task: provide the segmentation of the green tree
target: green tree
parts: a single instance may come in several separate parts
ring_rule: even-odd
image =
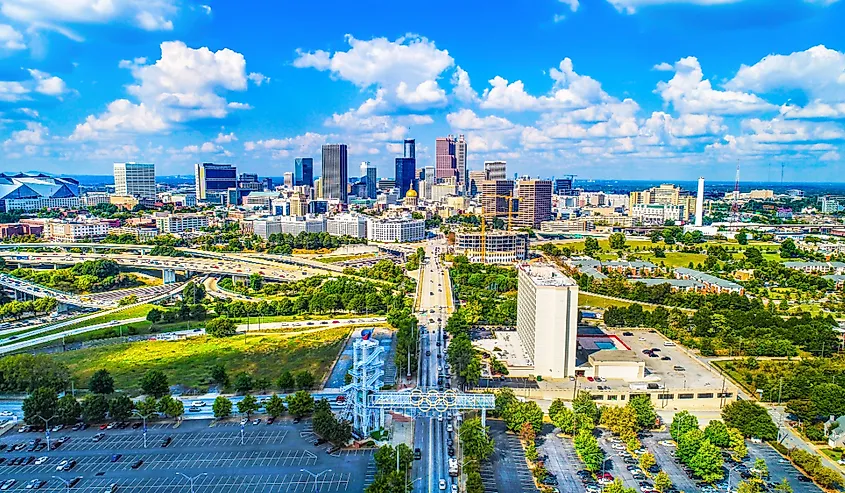
[[[681,411],[675,415],[670,426],[670,436],[676,441],[678,441],[682,435],[691,430],[698,429],[698,419],[687,411]]]
[[[735,428],[728,428],[729,440],[729,445],[733,458],[738,461],[748,456],[748,452],[744,435],[740,431]]]
[[[834,383],[820,383],[813,387],[810,397],[816,417],[840,416],[845,414],[845,389]]]
[[[222,396],[218,396],[214,401],[212,405],[213,415],[218,419],[226,418],[231,416],[232,410],[232,402],[227,398]]]
[[[794,242],[790,237],[781,243],[780,248],[780,256],[783,258],[797,258],[801,256],[801,252],[796,246]]]
[[[110,394],[114,393],[114,379],[106,369],[99,369],[89,378],[88,388],[90,392],[101,394]]]
[[[584,244],[584,253],[589,256],[592,256],[600,251],[600,247],[598,242],[596,238],[590,237],[586,237]]]
[[[620,250],[625,248],[626,242],[626,236],[622,233],[613,233],[608,237],[609,244],[612,249]]]
[[[136,404],[136,408],[139,414],[150,417],[154,413],[158,411],[158,403],[154,396],[146,396],[145,399],[141,400]]]
[[[575,416],[574,412],[564,405],[563,401],[560,399],[556,399],[551,405],[549,411],[549,416],[553,424],[559,428],[561,432],[570,435],[574,434]]]
[[[83,419],[87,422],[100,422],[104,420],[109,409],[109,403],[106,397],[101,394],[87,394],[83,400],[82,405],[82,409]]]
[[[754,460],[753,471],[754,469],[754,475],[761,479],[768,478],[769,474],[768,466],[764,458],[759,457]]]
[[[681,436],[677,441],[677,456],[684,463],[689,464],[689,461],[694,457],[704,440],[704,436],[702,431],[696,428],[688,431]]]
[[[261,275],[256,273],[254,273],[249,276],[249,283],[250,289],[257,292],[261,290],[263,286],[263,279]]]
[[[731,441],[727,426],[721,420],[711,420],[704,430],[704,436],[713,444],[721,448],[726,448],[731,445]]]
[[[776,493],[793,493],[793,490],[787,479],[788,478],[782,478],[781,482],[776,484],[773,491]]]
[[[467,473],[466,484],[465,482],[466,493],[484,493],[483,481],[479,470],[474,470]]]
[[[637,418],[637,425],[642,429],[648,429],[655,426],[657,415],[654,409],[651,399],[649,395],[635,395],[629,401],[628,406],[635,410]]]
[[[311,413],[314,408],[314,399],[306,390],[300,390],[295,393],[287,397],[288,412],[295,417],[300,418]]]
[[[604,463],[605,456],[596,439],[590,431],[586,430],[581,430],[575,438],[574,445],[576,451],[584,464],[586,469],[592,472],[599,471]]]
[[[313,387],[315,382],[315,378],[311,372],[307,371],[301,371],[296,373],[294,377],[296,383],[296,387],[301,390],[307,390]]]
[[[23,402],[22,408],[24,415],[24,420],[27,424],[34,425],[38,424],[43,425],[43,421],[38,416],[45,419],[50,419],[56,414],[58,406],[58,398],[55,390],[44,387],[35,389]]]
[[[229,383],[229,379],[228,374],[224,365],[220,364],[215,364],[211,369],[210,376],[211,380],[221,386],[226,387]]]
[[[578,391],[578,394],[572,402],[573,413],[588,416],[594,424],[599,423],[600,419],[600,411],[596,403],[593,399],[591,394],[587,391]]]
[[[260,406],[259,405],[256,397],[250,394],[246,394],[237,404],[238,410],[241,414],[245,414],[249,420],[251,414],[257,411]]]
[[[113,397],[109,402],[109,414],[111,418],[120,421],[125,421],[131,416],[134,408],[134,405],[131,399],[126,395],[122,394]]]
[[[271,395],[271,396],[265,406],[267,412],[271,417],[276,418],[284,414],[285,410],[286,410],[284,400],[275,393]]]
[[[517,401],[516,395],[514,393],[510,388],[503,388],[496,392],[495,401],[495,412],[497,416],[502,417],[504,416],[505,410],[512,403]]]
[[[162,319],[163,311],[158,308],[152,308],[148,313],[145,319],[153,324],[157,324]]]
[[[149,369],[142,377],[140,384],[140,386],[144,394],[150,395],[156,398],[169,394],[169,386],[167,378],[163,372],[153,369]]]
[[[735,235],[736,242],[740,245],[747,245],[748,243],[748,239],[747,235],[745,231],[741,231]]]
[[[723,478],[723,459],[721,453],[717,447],[705,439],[701,443],[696,453],[688,462],[689,467],[693,470],[694,474],[706,482],[711,483],[719,479]],[[694,431],[687,434],[694,433]]]
[[[294,389],[296,385],[295,380],[291,372],[286,370],[279,377],[277,382],[277,386],[281,389],[285,391]]]
[[[60,423],[67,425],[71,425],[79,421],[82,413],[82,405],[70,394],[66,394],[59,399],[58,398],[56,414]]]
[[[728,427],[736,428],[742,432],[745,437],[754,437],[766,440],[771,440],[777,437],[777,427],[768,413],[765,408],[755,402],[746,400],[741,400],[730,403],[723,408],[721,414],[723,420]]]
[[[234,388],[236,392],[241,393],[247,393],[251,391],[253,387],[253,381],[252,376],[245,372],[241,372],[236,376],[234,384]]]
[[[656,465],[656,460],[654,456],[650,453],[645,453],[639,456],[639,464],[641,468],[645,471],[649,470],[652,467]]]
[[[493,439],[490,437],[488,429],[482,427],[480,418],[470,418],[463,422],[459,430],[458,434],[461,441],[463,452],[466,457],[480,461],[485,460],[493,452],[494,446]]]
[[[516,401],[507,408],[503,417],[509,430],[516,432],[522,427],[524,423],[530,423],[534,429],[540,429],[542,426],[543,413],[538,404],[534,401],[528,401],[524,402]]]
[[[637,493],[635,489],[631,488],[625,487],[619,478],[617,478],[611,483],[605,485],[603,489],[603,493]]]
[[[672,482],[668,474],[664,471],[660,471],[654,478],[654,487],[661,493],[671,489],[672,485]]]
[[[218,337],[218,338],[234,336],[236,333],[236,325],[231,319],[224,317],[218,317],[207,322],[206,323],[206,333],[213,337]]]
[[[161,399],[167,401],[164,410],[165,414],[171,417],[176,418],[183,416],[185,411],[183,402],[177,399],[170,398],[169,400],[165,400],[170,396],[166,396]]]

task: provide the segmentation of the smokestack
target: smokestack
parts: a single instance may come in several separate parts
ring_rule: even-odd
[[[704,195],[704,178],[700,177],[698,180],[698,186],[696,203],[695,220],[695,226],[700,228],[703,224]]]

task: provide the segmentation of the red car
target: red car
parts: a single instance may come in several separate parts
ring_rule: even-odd
[[[614,478],[613,477],[610,473],[605,472],[603,475],[604,480],[613,481]]]
[[[102,424],[99,428],[99,430],[104,430],[106,429],[108,425],[106,424]]]
[[[587,380],[590,382],[594,382],[594,378],[589,376],[588,375]]]

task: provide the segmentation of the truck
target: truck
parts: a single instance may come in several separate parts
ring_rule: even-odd
[[[454,477],[458,476],[458,462],[456,458],[450,458],[449,461],[449,476]]]

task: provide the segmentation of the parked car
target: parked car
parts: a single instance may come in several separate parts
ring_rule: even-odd
[[[144,463],[143,459],[139,459],[131,465],[132,470],[133,469],[137,469]]]

